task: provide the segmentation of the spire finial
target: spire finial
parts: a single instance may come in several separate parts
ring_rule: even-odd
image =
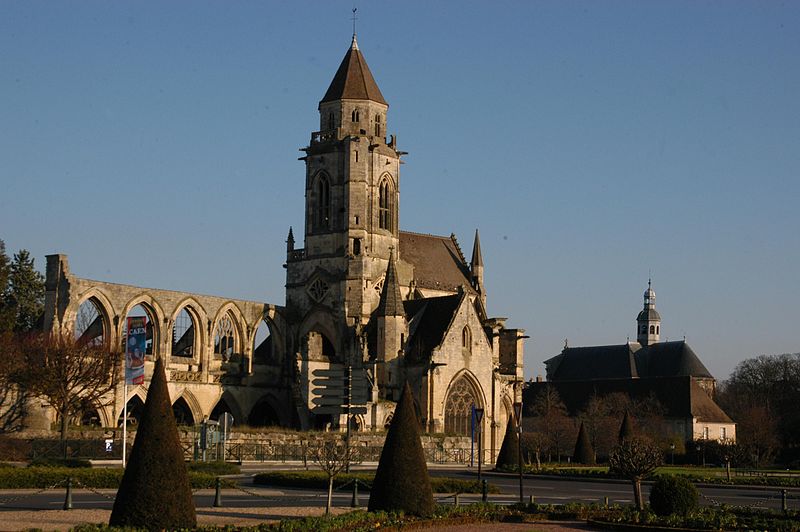
[[[353,7],[352,12],[352,18],[351,18],[353,25],[353,34],[351,47],[354,49],[358,49],[357,41],[356,39],[356,35],[357,7]]]

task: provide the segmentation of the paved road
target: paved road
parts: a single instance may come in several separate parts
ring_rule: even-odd
[[[606,496],[611,504],[632,504],[632,490],[630,484],[604,480],[592,481],[526,476],[524,480],[524,496],[526,501],[532,494],[539,503],[562,504],[568,502],[603,502]],[[325,493],[321,490],[298,490],[294,489],[253,487],[245,477],[241,484],[250,494],[229,488],[223,491],[223,506],[233,508],[256,507],[266,506],[275,507],[303,506],[316,507],[325,505]],[[726,488],[714,487],[701,487],[701,503],[707,505],[722,503],[733,505],[781,508],[780,490],[745,487]],[[0,491],[0,512],[15,509],[61,509],[65,493],[63,488],[27,496],[18,501],[3,503],[9,497],[30,494],[30,491]],[[502,494],[490,494],[490,501],[505,504],[517,502],[519,497],[518,476],[490,472],[484,474],[484,478],[501,488]],[[73,507],[78,508],[111,508],[113,502],[108,499],[115,495],[115,490],[101,490],[97,493],[79,489],[73,491]],[[476,472],[464,468],[431,468],[431,475],[476,479]],[[214,490],[201,490],[195,494],[196,507],[212,507]],[[352,497],[351,492],[334,492],[334,506],[349,507]],[[789,495],[788,504],[790,509],[800,509],[800,490],[792,490]],[[461,495],[460,502],[465,503],[480,500],[480,495]],[[361,493],[360,504],[367,505],[368,494]],[[440,502],[452,504],[454,499],[440,497]],[[256,469],[247,466],[245,475],[251,475]],[[649,495],[649,487],[646,483],[643,488],[645,497]],[[267,469],[261,465],[260,470]]]

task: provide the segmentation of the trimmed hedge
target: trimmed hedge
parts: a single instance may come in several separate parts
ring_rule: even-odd
[[[67,468],[91,468],[92,466],[91,462],[87,459],[71,458],[38,457],[32,460],[28,465],[28,467],[44,467]]]
[[[80,489],[80,484],[97,489],[118,489],[124,471],[119,468],[79,468],[29,467],[27,468],[0,468],[0,489],[41,489],[62,482],[69,476],[78,483],[75,487]],[[217,477],[211,474],[194,472],[188,474],[193,489],[208,488],[213,488]],[[223,485],[228,486],[235,485],[230,481],[223,479]]]
[[[285,487],[320,489],[327,489],[327,476],[324,472],[316,470],[307,471],[302,470],[298,471],[274,471],[259,473],[253,477],[253,484]],[[481,493],[481,487],[479,482],[446,477],[431,477],[432,488],[435,493]],[[334,489],[339,488],[357,478],[367,491],[374,480],[374,472],[356,472],[358,473],[340,474],[334,480]],[[500,493],[499,487],[489,483],[488,488],[489,493]]]
[[[650,492],[649,500],[651,509],[658,515],[663,516],[674,514],[686,515],[698,506],[699,495],[697,490],[690,480],[680,476],[672,476],[666,477],[662,476],[656,480]]]
[[[239,465],[232,463],[220,461],[213,461],[211,462],[188,462],[186,465],[189,472],[205,473],[219,476],[226,475],[233,475],[238,474],[242,471]]]

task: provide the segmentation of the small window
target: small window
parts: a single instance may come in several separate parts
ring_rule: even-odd
[[[660,326],[656,326],[656,334],[660,334]]]
[[[472,341],[471,331],[468,326],[465,326],[462,331],[462,349],[467,353],[471,353]]]
[[[360,114],[358,109],[354,109],[351,114],[352,122],[359,122],[360,120]]]
[[[328,129],[331,129],[329,130],[335,129],[335,117],[333,112],[329,112],[328,123]]]
[[[704,427],[703,430],[703,439],[708,440],[709,438],[709,427]]]
[[[721,427],[720,432],[720,436],[721,440],[726,440],[727,438],[727,431],[726,427]]]
[[[656,326],[652,325],[650,327],[650,334],[655,334],[655,327]]]
[[[357,238],[353,240],[353,252],[354,256],[359,256],[361,253],[361,239]]]

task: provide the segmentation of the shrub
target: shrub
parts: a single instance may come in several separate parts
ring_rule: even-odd
[[[574,463],[592,465],[596,463],[594,452],[589,436],[582,421],[579,431],[574,452]]]
[[[659,476],[655,482],[651,490],[649,499],[651,508],[657,515],[663,516],[673,514],[686,515],[698,505],[698,492],[693,483],[686,479],[678,476]]]
[[[191,462],[187,463],[187,471],[192,472],[205,473],[213,475],[232,475],[241,473],[241,469],[237,464],[220,461],[214,461],[212,462]]]
[[[503,442],[496,461],[496,468],[506,468],[516,470],[519,466],[519,436],[513,418],[508,421]]]
[[[69,458],[38,457],[34,459],[29,463],[28,467],[44,467],[67,468],[91,468],[92,466],[91,462],[87,459]]]
[[[414,407],[414,401],[410,386],[406,383],[401,398],[396,408],[383,448],[370,495],[369,510],[404,511],[410,514],[422,516],[429,516],[433,513],[434,505],[431,485],[419,432],[419,424]]]
[[[187,471],[168,392],[163,359],[159,358],[156,362],[154,371],[128,464],[117,493],[109,523],[113,526],[144,527],[154,530],[169,530],[196,527],[196,515]]]

